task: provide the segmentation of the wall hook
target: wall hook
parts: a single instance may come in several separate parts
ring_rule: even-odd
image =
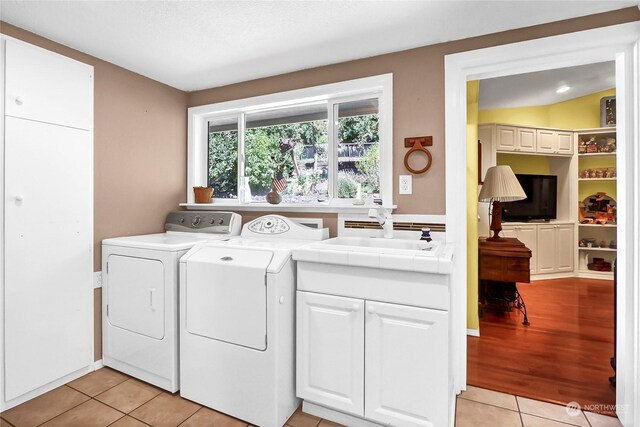
[[[406,169],[410,172],[414,174],[421,174],[427,171],[431,167],[432,163],[432,156],[428,149],[423,147],[432,146],[432,136],[424,136],[422,137],[415,137],[405,138],[404,143],[406,148],[411,147],[405,155],[404,160],[404,165]],[[409,157],[416,152],[422,152],[427,155],[428,160],[427,164],[423,168],[419,169],[413,169],[409,164]]]

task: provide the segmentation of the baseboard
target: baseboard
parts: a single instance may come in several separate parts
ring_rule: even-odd
[[[103,360],[101,359],[94,361],[93,365],[93,369],[94,371],[100,369],[104,367]]]
[[[535,281],[552,279],[569,278],[573,278],[577,277],[577,273],[573,271],[569,272],[556,273],[544,274],[532,274],[530,277],[531,282]]]
[[[469,336],[480,337],[480,333],[479,328],[477,329],[467,329],[467,335]]]

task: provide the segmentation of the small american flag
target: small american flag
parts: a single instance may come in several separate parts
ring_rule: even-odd
[[[275,175],[272,183],[273,187],[277,192],[281,192],[285,190],[287,187],[287,182],[281,170],[278,170]]]

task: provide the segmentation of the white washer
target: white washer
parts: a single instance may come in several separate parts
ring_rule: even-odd
[[[178,267],[180,257],[197,243],[209,240],[222,241],[238,235],[241,227],[241,216],[230,212],[173,212],[168,215],[165,225],[165,233],[105,239],[102,243],[103,364],[171,392],[179,390],[178,353]]]
[[[292,249],[316,241],[328,238],[328,229],[315,229],[300,225],[285,217],[271,215],[259,218],[245,225],[239,238],[225,243],[207,242],[195,246],[180,260],[180,352],[181,396],[209,407],[262,427],[281,427],[301,402],[295,396],[295,264],[291,257]]]

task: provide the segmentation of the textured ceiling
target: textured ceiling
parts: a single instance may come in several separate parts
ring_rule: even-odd
[[[188,91],[212,87],[400,50],[602,12],[637,5],[637,1],[369,1],[66,1],[27,1],[1,0],[0,7],[1,20],[177,88]]]
[[[503,77],[481,80],[479,92],[479,109],[484,110],[489,109],[547,105],[564,101],[615,87],[615,62],[610,62],[599,63]],[[571,87],[568,91],[560,94],[556,93],[557,89],[565,85]]]

